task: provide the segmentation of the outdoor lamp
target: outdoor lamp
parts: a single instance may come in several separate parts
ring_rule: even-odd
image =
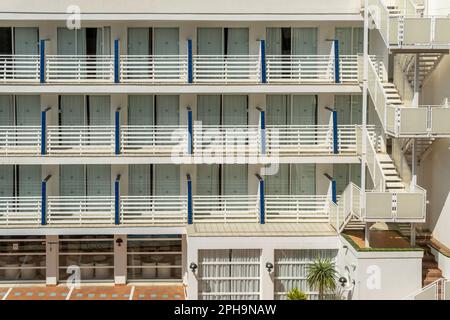
[[[120,247],[123,242],[124,241],[120,238],[116,239],[116,242],[119,247]]]
[[[268,271],[270,273],[274,267],[272,263],[270,262],[266,262],[266,268]]]
[[[189,267],[192,272],[195,273],[195,272],[198,267],[198,265],[196,263],[192,262]]]
[[[338,279],[340,280],[338,280],[342,287],[345,287],[347,282],[347,278],[343,276],[342,276]]]

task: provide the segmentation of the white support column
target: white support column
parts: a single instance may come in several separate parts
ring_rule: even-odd
[[[275,271],[273,268],[270,273],[269,273],[266,267],[266,263],[269,262],[275,266],[274,252],[274,248],[270,246],[266,247],[264,246],[261,253],[260,275],[261,283],[260,288],[261,286],[261,294],[260,296],[262,300],[274,300],[274,277]]]
[[[370,248],[370,229],[371,223],[366,222],[365,225],[365,246],[366,248]]]
[[[418,107],[419,105],[419,100],[420,84],[420,80],[419,75],[420,77],[419,62],[419,58],[420,58],[418,53],[416,53],[415,58],[415,62],[414,67],[415,65],[414,74],[414,94],[412,104],[413,107]]]
[[[367,145],[365,137],[367,133],[367,121],[368,99],[368,77],[369,49],[368,45],[369,39],[369,14],[368,10],[369,6],[368,0],[365,0],[364,11],[364,54],[363,73],[362,108],[362,129],[363,136],[362,143],[361,166],[361,197],[360,201],[361,207],[363,212],[365,212],[365,203],[366,181],[366,166],[367,158],[366,160]]]
[[[116,285],[126,284],[127,278],[127,235],[122,235],[114,235],[114,281]]]
[[[197,268],[194,273],[190,268],[190,264],[195,263],[199,267],[198,256],[198,247],[188,245],[186,249],[187,251],[187,300],[198,300],[198,275],[199,269]],[[189,238],[188,241],[189,243]]]
[[[413,223],[411,223],[411,230],[410,241],[410,245],[413,247],[415,247],[416,243],[416,233],[415,224]]]
[[[415,187],[417,183],[417,139],[414,139],[413,137],[412,156],[412,175],[411,188],[415,188]]]
[[[46,285],[57,285],[59,278],[59,239],[58,235],[47,235],[46,238]]]

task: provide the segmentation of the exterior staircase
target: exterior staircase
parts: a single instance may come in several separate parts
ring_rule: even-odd
[[[380,153],[376,155],[380,163],[386,183],[386,191],[394,192],[398,192],[405,191],[406,185],[402,180],[391,158],[388,154]]]
[[[418,53],[419,75],[419,87],[421,88],[428,75],[432,73],[437,67],[445,54],[441,52],[429,52],[427,53]],[[408,54],[403,67],[403,71],[406,76],[412,89],[414,86],[415,68],[416,58],[416,54]]]
[[[442,272],[439,268],[434,256],[431,252],[429,244],[430,242],[431,236],[428,232],[428,234],[422,234],[418,237],[416,241],[417,245],[424,249],[424,254],[422,262],[422,285],[425,286],[430,284],[434,282],[439,279],[443,278]],[[440,286],[438,290],[441,290]]]
[[[416,152],[418,163],[420,166],[420,162],[426,155],[431,149],[432,144],[435,140],[435,138],[429,138],[421,139],[417,138],[416,141],[417,148]],[[412,139],[408,139],[404,144],[402,148],[402,150],[409,166],[412,167],[412,157],[413,141]]]
[[[383,85],[383,89],[386,95],[387,99],[387,105],[400,106],[404,105],[400,95],[398,90],[394,84],[389,82],[385,82],[381,85]]]

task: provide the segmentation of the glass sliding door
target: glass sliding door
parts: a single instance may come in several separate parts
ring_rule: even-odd
[[[197,55],[222,55],[224,51],[223,48],[223,32],[222,28],[197,28]]]
[[[20,95],[16,97],[16,124],[19,126],[40,126],[41,122],[41,116],[40,95]]]
[[[154,67],[155,79],[172,79],[181,77],[180,63],[178,59],[179,53],[179,28],[154,28],[154,53],[155,65]]]
[[[86,182],[85,165],[61,165],[60,167],[59,196],[68,197],[84,197],[86,194]]]
[[[289,195],[289,164],[279,164],[279,167],[277,173],[273,175],[269,175],[265,177],[265,191],[267,195]]]
[[[316,164],[291,164],[291,195],[316,195]]]
[[[361,125],[362,123],[362,95],[352,95],[351,98],[351,124],[357,125]]]
[[[318,28],[292,28],[292,55],[317,55],[318,49]]]
[[[269,55],[281,55],[282,53],[282,33],[281,28],[267,28],[266,45],[266,54]]]
[[[87,182],[86,180],[87,190],[86,194],[88,197],[95,196],[111,196],[111,165],[100,164],[102,165],[86,165],[86,172]]]
[[[315,95],[297,95],[293,96],[290,117],[290,124],[293,125],[312,126],[317,124],[317,104],[316,100],[317,100]]]
[[[196,194],[199,195],[215,196],[220,194],[220,165],[216,164],[206,165],[208,164],[197,165],[197,177],[196,188],[197,186]]]
[[[222,180],[223,188],[223,195],[248,195],[248,170],[247,165],[233,164],[222,165],[223,177],[223,182]]]
[[[32,27],[14,27],[14,53],[17,55],[39,55],[39,33],[38,28]]]
[[[201,122],[201,125],[206,126],[219,126],[221,123],[221,95],[198,95],[197,100],[197,120]]]
[[[180,196],[180,168],[178,165],[170,164],[158,164],[154,166],[154,194],[160,196]]]
[[[12,29],[9,27],[0,27],[0,55],[9,55],[13,54],[13,44]]]
[[[129,148],[141,148],[147,146],[152,147],[155,141],[155,137],[153,128],[154,122],[154,95],[128,95],[128,106],[127,110],[128,116],[128,135],[126,143]]]
[[[223,98],[223,112],[222,110],[223,125],[230,126],[246,126],[248,122],[248,110],[247,103],[248,105],[248,100],[246,95],[224,95]]]
[[[86,48],[86,29],[84,28],[77,29],[57,28],[57,55],[87,55]]]
[[[41,195],[41,180],[42,182],[41,173],[41,165],[18,165],[18,195],[22,197],[37,197]]]
[[[226,40],[225,45],[225,54],[230,55],[249,55],[249,28],[226,28],[225,31]]]
[[[86,122],[85,121],[85,97],[81,95],[61,95],[60,98],[60,124],[63,126],[84,126]]]
[[[14,113],[14,109],[13,96],[9,95],[0,95],[0,126],[13,126],[15,121]]]
[[[335,31],[335,36],[338,41],[339,39],[339,53],[342,55],[351,55],[353,50],[352,49],[352,28],[350,27],[346,27],[344,28],[336,28]]]
[[[349,95],[339,95],[335,96],[335,109],[337,112],[338,124],[341,125],[347,125],[351,123],[351,96]]]
[[[110,96],[88,96],[88,124],[91,126],[111,126],[111,113],[110,100]]]
[[[151,196],[151,165],[147,164],[130,164],[128,168],[129,168],[128,182],[128,196]]]
[[[175,95],[157,95],[156,98],[156,106],[155,110],[156,116],[156,125],[177,126],[179,125],[179,96]]]
[[[14,166],[12,165],[0,165],[0,197],[13,197],[14,195]]]
[[[266,103],[266,119],[267,125],[274,126],[286,126],[288,123],[287,114],[288,116],[288,111],[290,104],[290,97],[286,95],[268,95]]]
[[[333,164],[333,177],[336,181],[336,189],[337,195],[339,195],[344,191],[347,186],[349,182],[349,171],[350,169],[349,164]]]
[[[151,42],[152,30],[149,28],[128,28],[128,55],[143,55],[147,56],[152,54],[152,40]]]

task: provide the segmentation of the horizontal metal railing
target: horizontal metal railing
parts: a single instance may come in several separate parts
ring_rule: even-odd
[[[46,58],[46,81],[50,83],[67,82],[83,83],[96,82],[114,82],[114,57],[111,55],[48,55]]]
[[[205,156],[216,156],[247,155],[257,155],[261,149],[260,130],[258,126],[254,125],[247,125],[243,126],[239,125],[233,126],[234,125],[211,126],[200,125],[202,126],[194,126],[193,143],[194,154]]]
[[[145,83],[156,83],[161,82],[186,83],[187,81],[187,73],[188,59],[186,55],[120,55],[120,81],[126,83],[138,82]]]
[[[91,196],[87,197],[71,196],[48,196],[47,225],[78,225],[101,224],[111,225],[115,223],[114,208],[114,197],[110,196]]]
[[[0,55],[0,81],[5,82],[38,82],[40,78],[40,55]]]
[[[9,154],[39,154],[41,150],[41,126],[0,126],[0,154],[8,155]]]
[[[39,225],[41,222],[41,197],[24,197],[20,196],[18,197],[0,197],[0,226],[15,225]]]
[[[327,195],[265,195],[265,210],[267,223],[274,223],[285,222],[289,223],[312,222],[328,222],[327,201]]]
[[[115,134],[115,130],[114,126],[49,126],[47,129],[47,146],[49,154],[98,154],[105,153],[110,154],[114,153]]]
[[[259,55],[193,55],[194,77],[194,82],[199,83],[256,83],[260,82],[260,76],[261,72],[260,59]]]
[[[174,154],[187,153],[188,145],[188,131],[187,126],[164,126],[162,125],[148,126],[126,125],[121,127],[121,152],[124,154],[139,154],[168,155]]]
[[[217,195],[213,196],[203,195],[193,195],[193,221],[198,223],[231,222],[238,222],[242,223],[249,222],[259,222],[258,209],[258,199],[257,195]]]
[[[177,224],[187,224],[187,196],[122,196],[120,199],[120,223],[126,225],[153,224],[168,224],[172,225]]]

